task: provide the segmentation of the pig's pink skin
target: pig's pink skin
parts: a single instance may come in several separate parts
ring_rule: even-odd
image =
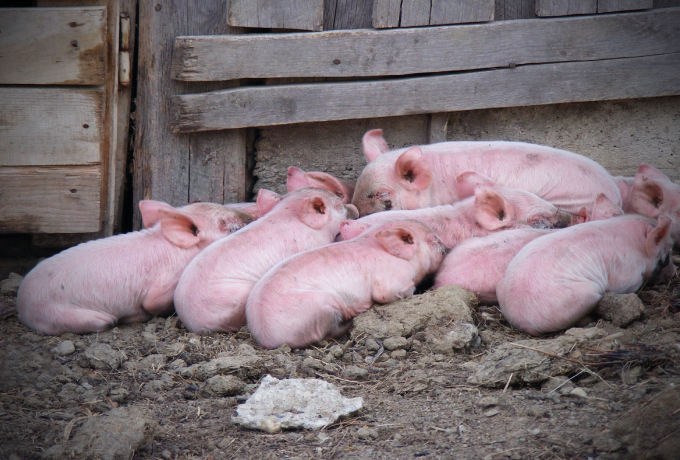
[[[303,188],[288,194],[272,210],[243,230],[219,241],[207,248],[189,264],[180,279],[174,296],[175,308],[179,317],[189,331],[199,333],[204,330],[215,331],[236,331],[245,325],[245,304],[252,287],[275,264],[297,253],[326,245],[334,241],[343,220],[357,217],[357,212],[353,205],[343,205],[338,197],[327,191],[314,188]]]
[[[497,295],[501,310],[510,324],[532,335],[538,335],[567,328],[591,311],[600,300],[605,292],[628,293],[636,291],[657,269],[661,279],[675,276],[675,266],[670,262],[672,245],[669,228],[671,219],[661,215],[657,226],[650,219],[635,215],[624,215],[610,219],[586,223],[551,233],[528,243],[509,264],[505,276],[497,285]]]
[[[638,167],[638,172],[633,178],[617,176],[616,180],[622,190],[628,189],[624,201],[623,208],[626,213],[636,213],[646,217],[655,218],[661,215],[668,215],[671,219],[671,233],[676,245],[680,245],[680,185],[674,183],[665,174],[649,165],[643,164]]]
[[[453,248],[463,240],[473,237],[485,236],[494,231],[524,227],[545,228],[561,228],[583,222],[583,217],[559,211],[556,207],[533,194],[522,190],[510,189],[492,183],[492,187],[486,185],[488,180],[475,173],[464,173],[457,178],[460,189],[474,187],[474,197],[467,198],[452,205],[444,205],[413,210],[385,211],[372,214],[344,225],[341,229],[343,240],[346,232],[351,237],[370,227],[394,220],[408,218],[424,223],[434,230],[448,248]]]
[[[507,266],[519,251],[528,243],[541,236],[551,233],[554,230],[547,230],[528,228],[497,232],[484,237],[468,239],[453,249],[444,259],[436,275],[433,290],[448,285],[459,285],[475,293],[481,304],[491,304],[497,302],[496,287],[499,281],[504,277]]]
[[[517,253],[528,243],[539,237],[557,230],[546,230],[527,228],[494,232],[485,237],[473,238],[464,241],[453,249],[445,258],[435,278],[433,289],[452,284],[457,284],[477,294],[480,303],[485,304],[497,303],[496,289],[498,282],[504,277],[507,266]],[[602,194],[596,198],[592,216],[587,216],[587,221],[603,220],[624,214],[622,210]]]
[[[47,334],[58,335],[68,332],[85,333],[104,330],[116,324],[146,321],[154,315],[172,312],[173,293],[180,275],[191,259],[210,243],[235,231],[251,221],[250,216],[220,205],[208,203],[196,203],[176,209],[164,203],[147,200],[139,203],[146,229],[80,244],[43,261],[27,274],[19,289],[17,300],[19,319],[26,325]]]
[[[347,331],[351,324],[351,319],[370,308],[374,302],[385,303],[412,295],[416,285],[426,275],[435,271],[441,262],[445,248],[437,236],[426,226],[415,221],[403,220],[391,222],[373,229],[356,238],[299,254],[280,263],[267,273],[255,286],[248,299],[246,310],[249,330],[256,341],[266,348],[273,349],[285,344],[295,348],[304,347],[320,340],[335,337]],[[380,242],[384,236],[392,241],[386,245]]]
[[[353,196],[355,184],[351,182],[337,178],[327,173],[314,171],[310,172],[306,172],[296,167],[290,166],[287,171],[287,191],[291,192],[304,187],[311,187],[324,189],[329,191],[340,197],[344,204],[351,203]]]
[[[622,204],[620,191],[612,176],[596,162],[578,154],[544,146],[515,142],[447,142],[389,151],[381,130],[371,130],[364,135],[363,142],[365,156],[369,162],[357,180],[353,201],[362,216],[380,211],[394,209],[415,209],[453,203],[466,196],[459,195],[456,185],[456,177],[466,171],[476,171],[502,186],[526,190],[550,202],[562,210],[576,215],[584,207],[590,212],[596,196],[602,192],[613,202],[618,205]]]

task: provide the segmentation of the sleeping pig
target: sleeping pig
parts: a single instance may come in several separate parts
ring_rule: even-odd
[[[321,189],[305,187],[280,197],[272,210],[260,219],[241,231],[211,245],[189,264],[179,280],[174,298],[177,314],[189,331],[198,333],[203,330],[216,331],[235,331],[245,325],[245,304],[252,287],[275,264],[297,253],[326,245],[334,241],[342,221],[358,217],[354,205],[344,205],[338,197],[332,193]]]
[[[80,244],[43,261],[27,274],[20,287],[17,299],[19,319],[26,325],[47,334],[58,335],[68,332],[81,333],[105,330],[116,324],[146,321],[154,315],[172,312],[174,288],[184,268],[200,251],[211,243],[243,227],[254,219],[251,215],[218,204],[198,203],[176,208],[162,202],[148,200],[138,203],[146,229]]]
[[[672,240],[670,234],[670,219],[664,215],[659,217],[658,222],[638,215],[623,215],[611,219],[589,222],[543,236],[527,244],[508,265],[505,276],[497,285],[498,301],[502,312],[510,324],[532,335],[538,335],[567,328],[589,313],[598,303],[605,292],[626,293],[634,292],[647,280],[663,280],[674,276],[676,270],[671,260]]]
[[[418,282],[438,268],[446,249],[440,239],[426,225],[410,220],[397,220],[374,228],[356,238],[302,253],[281,262],[271,270],[255,285],[246,305],[248,328],[255,340],[266,348],[274,349],[284,344],[297,348],[340,335],[350,327],[352,318],[370,308],[374,302],[386,303],[412,295]]]
[[[595,199],[601,192],[617,205],[622,205],[620,190],[613,178],[602,166],[586,157],[574,153],[545,146],[516,142],[446,142],[389,151],[381,130],[371,130],[363,136],[364,153],[368,162],[357,181],[353,201],[362,216],[376,212],[393,209],[415,209],[453,203],[471,194],[460,195],[455,178],[465,171],[476,171],[502,186],[528,191],[551,203],[561,210],[577,215],[583,207],[591,211]]]
[[[344,204],[351,203],[354,191],[354,184],[350,182],[335,177],[327,173],[314,171],[310,172],[305,172],[299,168],[291,166],[287,171],[287,191],[291,192],[300,188],[307,187],[321,188],[329,191],[338,196]]]

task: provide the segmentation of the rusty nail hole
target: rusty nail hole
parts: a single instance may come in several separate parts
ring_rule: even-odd
[[[77,25],[77,22],[73,21],[74,22],[70,22],[69,25],[71,27],[77,27],[78,23]]]
[[[518,65],[516,63],[512,62],[510,64],[509,62],[509,66],[512,70],[513,69]]]
[[[71,194],[72,193],[76,193],[77,191],[77,189],[70,189]]]
[[[77,40],[73,40],[72,39],[71,44],[73,47],[77,47],[78,43]]]
[[[83,128],[88,129],[89,127],[89,125],[87,124],[83,124]]]
[[[160,4],[156,4],[155,6],[155,10],[158,11],[160,11],[162,7]]]
[[[337,65],[341,63],[342,62],[338,59],[334,59],[333,62],[333,64]]]

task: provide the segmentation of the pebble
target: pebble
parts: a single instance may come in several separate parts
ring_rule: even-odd
[[[497,408],[493,408],[483,414],[484,416],[488,417],[492,417],[499,414],[500,412]]]
[[[366,349],[370,351],[375,351],[379,350],[380,346],[377,342],[377,341],[371,338],[367,338],[365,342]]]
[[[485,397],[481,398],[478,402],[478,405],[484,408],[493,406],[498,405],[499,401],[498,398],[491,396],[487,396],[489,397]]]
[[[329,354],[336,358],[340,358],[343,356],[344,352],[343,348],[339,345],[333,345],[329,350]]]
[[[61,342],[53,349],[56,354],[60,356],[65,356],[73,354],[75,352],[76,348],[73,342],[69,340],[66,340]]]
[[[532,435],[537,436],[541,433],[541,429],[537,428],[533,429],[527,429],[528,432]]]
[[[110,345],[102,343],[98,343],[91,346],[84,351],[84,355],[87,360],[91,368],[102,370],[113,370],[118,369],[126,358],[124,354],[118,351],[112,349]]]
[[[405,358],[407,354],[406,350],[402,349],[398,349],[391,352],[390,356],[395,359],[400,359]]]
[[[206,380],[206,388],[213,393],[220,396],[231,396],[236,395],[242,392],[245,386],[245,383],[233,375],[216,375]]]
[[[584,389],[580,388],[575,388],[569,392],[570,395],[579,397],[586,398],[588,397],[586,392]]]
[[[16,273],[12,272],[7,279],[0,281],[0,294],[8,296],[15,295],[23,279],[24,278]]]
[[[346,367],[343,371],[342,374],[344,378],[355,380],[361,380],[366,378],[368,374],[367,370],[358,366],[351,365]]]
[[[374,428],[362,427],[357,430],[357,436],[361,439],[375,439],[379,437],[378,431]]]

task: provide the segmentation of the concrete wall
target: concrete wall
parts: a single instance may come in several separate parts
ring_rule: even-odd
[[[605,102],[580,103],[457,112],[449,114],[448,140],[509,140],[543,144],[584,154],[601,163],[614,175],[633,175],[640,163],[648,163],[660,169],[675,181],[680,182],[680,96]],[[264,128],[256,144],[255,191],[264,187],[284,194],[287,167],[293,165],[308,171],[313,170],[324,171],[344,179],[355,180],[366,163],[361,149],[361,137],[368,129],[383,128],[385,138],[392,149],[427,142],[428,115],[290,125]]]

